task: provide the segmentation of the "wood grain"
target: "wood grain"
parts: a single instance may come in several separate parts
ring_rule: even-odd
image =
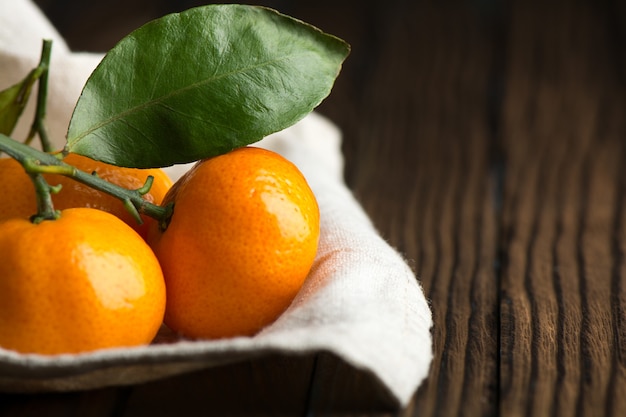
[[[502,277],[501,324],[501,396],[500,411],[502,415],[616,416],[624,412],[624,372],[623,364],[618,359],[616,342],[623,338],[623,186],[623,179],[624,99],[612,53],[607,11],[589,3],[562,3],[543,8],[517,1],[512,13],[506,80],[506,98],[503,108],[503,148],[506,152],[506,178],[503,223],[503,243],[506,262]]]
[[[433,2],[419,2],[391,11],[387,17],[389,26],[381,55],[371,59],[382,67],[370,73],[363,83],[370,86],[368,95],[358,108],[360,130],[353,137],[346,133],[352,164],[350,182],[357,195],[373,218],[386,220],[377,223],[383,235],[398,248],[413,265],[432,307],[435,325],[433,329],[435,356],[428,380],[417,396],[413,405],[415,416],[492,414],[496,408],[497,348],[497,284],[493,264],[496,248],[496,221],[493,188],[496,184],[491,178],[491,134],[487,123],[489,105],[487,95],[493,62],[490,28],[470,9],[461,7],[449,8]]]

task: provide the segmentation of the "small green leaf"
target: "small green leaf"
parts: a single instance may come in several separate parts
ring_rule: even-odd
[[[235,148],[253,143],[270,134],[292,125],[314,109],[329,94],[350,47],[343,41],[300,21],[263,7],[240,5],[208,5],[169,15],[146,24],[129,35],[109,51],[87,82],[77,104],[69,126],[66,150],[118,165],[143,168],[167,166],[177,163],[190,162],[224,153]]]
[[[30,72],[23,80],[4,90],[0,91],[0,134],[11,135],[27,103],[34,84],[41,75],[44,69],[38,67]]]

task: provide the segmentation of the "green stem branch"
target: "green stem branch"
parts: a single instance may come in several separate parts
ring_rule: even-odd
[[[60,212],[54,209],[51,196],[51,193],[57,191],[57,190],[50,186],[40,173],[28,173],[35,187],[36,192],[37,212],[31,219],[33,223],[37,224],[45,220],[54,220],[59,218]],[[28,163],[36,164],[36,162],[32,160]]]
[[[41,71],[38,87],[37,103],[35,117],[28,136],[26,140],[27,145],[31,142],[35,135],[38,134],[41,142],[42,148],[45,152],[51,152],[53,149],[44,122],[47,109],[47,94],[52,42],[51,40],[43,40],[43,44],[41,54],[40,61],[37,68]]]
[[[40,151],[25,144],[16,141],[5,135],[0,134],[0,150],[12,157],[20,162],[28,174],[39,181],[43,180],[40,174],[49,173],[59,174],[73,179],[93,188],[111,195],[121,200],[140,223],[139,214],[144,214],[156,219],[160,223],[166,222],[171,215],[173,210],[172,205],[162,207],[146,201],[143,196],[153,180],[149,178],[144,186],[136,190],[130,190],[111,183],[95,175],[79,170],[71,165],[65,163],[54,155]],[[48,185],[47,190],[34,183],[43,205],[50,196],[52,188]],[[45,213],[39,212],[38,216],[49,217],[51,210],[42,208]]]

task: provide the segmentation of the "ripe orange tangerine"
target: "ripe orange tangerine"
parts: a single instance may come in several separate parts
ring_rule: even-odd
[[[61,192],[52,195],[53,202],[56,209],[62,210],[67,208],[86,207],[95,208],[114,214],[132,227],[145,238],[150,223],[154,220],[142,214],[143,225],[139,225],[129,212],[125,209],[122,202],[117,198],[61,175],[43,175],[51,185],[62,185]],[[96,173],[99,177],[117,185],[129,189],[136,189],[141,187],[145,182],[148,176],[152,175],[154,179],[151,189],[144,197],[147,201],[159,205],[173,182],[162,169],[143,169],[123,168],[97,161],[75,154],[69,154],[63,161],[87,173]],[[0,220],[16,217],[27,219],[36,213],[36,199],[32,183],[20,164],[12,158],[0,159],[0,195],[7,196],[0,207]]]
[[[191,338],[220,338],[254,334],[278,318],[288,307],[300,289],[312,266],[316,254],[319,237],[319,209],[315,196],[298,168],[277,153],[253,147],[244,147],[220,156],[200,161],[175,184],[165,197],[163,204],[174,203],[173,215],[165,231],[155,223],[151,225],[147,240],[154,250],[162,266],[168,290],[165,322],[172,330]]]
[[[59,219],[34,224],[25,219],[15,218],[0,222],[0,347],[24,353],[54,354],[83,352],[112,347],[123,347],[147,344],[154,338],[162,322],[166,300],[164,280],[158,261],[145,241],[131,228],[114,215],[88,207],[63,210]]]

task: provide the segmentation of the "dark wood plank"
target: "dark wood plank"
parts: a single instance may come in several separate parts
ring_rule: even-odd
[[[374,30],[359,78],[348,75],[342,81],[353,85],[344,91],[355,91],[360,84],[363,90],[356,101],[346,100],[341,109],[325,108],[344,129],[349,183],[385,238],[402,252],[416,270],[433,308],[435,357],[428,380],[406,413],[422,416],[439,415],[494,415],[497,409],[497,281],[493,267],[496,254],[496,221],[491,164],[491,133],[488,123],[490,77],[493,64],[491,26],[482,11],[463,2],[396,2],[378,10],[377,22],[385,22],[385,29]],[[333,94],[342,93],[344,85],[339,83]],[[354,126],[347,117],[352,111],[356,116]]]
[[[312,356],[293,357],[272,355],[258,359],[208,369],[135,386],[130,389],[120,416],[147,417],[158,416],[193,415],[214,416],[251,414],[260,416],[281,415],[304,415],[309,405],[308,399],[312,370],[316,358]]]
[[[336,415],[348,416],[352,415],[395,416],[398,411],[391,396],[388,392],[381,392],[379,387],[375,386],[371,375],[365,371],[353,369],[333,355],[326,353],[316,355],[309,387],[305,410],[305,414],[313,416]]]
[[[103,417],[117,415],[124,409],[125,390],[118,388],[107,388],[105,389],[83,392],[61,393],[44,393],[36,395],[30,394],[0,394],[0,416],[41,417],[39,416],[56,417],[74,416],[97,417]]]
[[[624,415],[623,395],[615,395],[625,390],[624,366],[616,352],[616,342],[623,340],[623,281],[623,200],[624,132],[624,99],[614,61],[606,9],[593,2],[561,2],[549,5],[517,1],[511,11],[512,16],[506,79],[506,98],[503,108],[503,147],[506,153],[506,176],[503,236],[506,262],[502,277],[501,332],[501,414],[509,416],[574,415],[579,416]]]

